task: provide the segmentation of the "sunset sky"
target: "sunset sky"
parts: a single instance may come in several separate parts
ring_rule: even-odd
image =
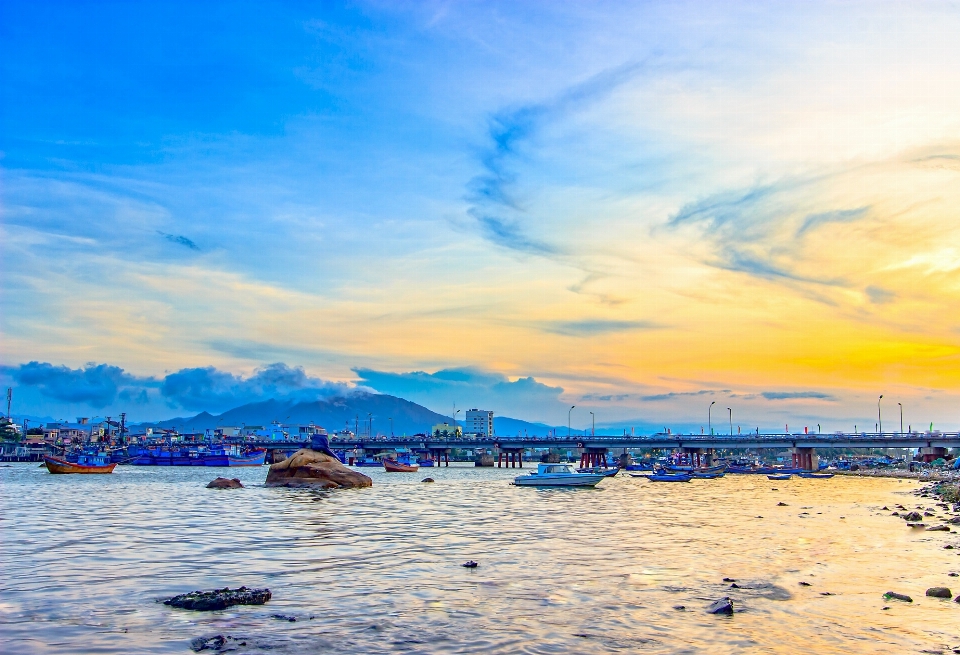
[[[884,429],[899,429],[899,403],[907,426],[960,430],[960,6],[955,3],[809,2],[790,3],[254,3],[0,2],[1,383],[15,388],[16,412],[59,417],[124,411],[137,420],[222,410],[264,395],[335,394],[358,387],[399,395],[439,411],[480,406],[504,415],[565,425],[572,404],[574,425],[632,425],[705,425],[708,407],[748,429],[822,424],[823,430],[873,429],[882,393]]]

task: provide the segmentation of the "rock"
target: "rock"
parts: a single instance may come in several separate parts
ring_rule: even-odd
[[[952,530],[946,525],[939,525],[937,526],[926,527],[926,531],[949,532]]]
[[[295,622],[297,621],[296,617],[292,616],[285,615],[279,614],[274,614],[270,616],[272,618],[289,622]]]
[[[262,605],[271,599],[272,595],[269,589],[251,589],[243,586],[233,590],[226,588],[210,591],[196,591],[175,596],[162,602],[166,605],[186,609],[201,611],[221,610],[234,605]]]
[[[786,503],[782,502],[778,502],[777,506],[789,506]]]
[[[926,590],[925,595],[929,597],[942,598],[948,599],[952,598],[952,593],[950,589],[945,587],[934,587]]]
[[[820,595],[825,596],[831,596],[835,595],[834,593],[830,592],[820,592]]]
[[[909,522],[919,522],[923,520],[923,516],[919,512],[915,511],[912,511],[902,516],[903,519]]]
[[[465,568],[477,568],[478,566],[478,562],[471,560],[462,564],[461,566]]]
[[[714,614],[721,614],[732,615],[734,612],[733,604],[728,596],[713,603],[706,609],[707,613]]]
[[[880,509],[883,511],[889,511],[889,507],[885,506],[884,506]]]
[[[196,638],[191,641],[191,649],[195,652],[200,652],[206,650],[214,650],[219,651],[227,644],[227,638],[222,635],[217,635],[212,637],[200,637]]]
[[[804,581],[800,581],[798,584],[801,586],[811,586],[811,583],[806,582]]]
[[[725,577],[724,579],[723,577],[723,582],[736,582],[736,579]]]
[[[954,549],[954,546],[949,544],[948,544],[944,546],[944,549]]]
[[[685,611],[686,609],[687,608],[683,605],[677,605],[673,606],[673,609],[679,611]]]
[[[420,482],[427,483],[432,483],[436,481],[433,478],[429,477],[425,478]]]
[[[739,589],[741,587],[737,584],[735,583],[731,583],[733,584],[730,584],[730,588],[735,588]]]
[[[907,526],[911,528],[925,528],[927,524],[923,523],[908,523]]]
[[[243,485],[238,478],[230,479],[219,477],[209,483],[206,488],[211,489],[226,489],[243,488]]]
[[[930,517],[935,516],[935,513],[930,511],[925,511],[924,514],[924,516]]]
[[[895,516],[900,516],[899,512],[895,511],[890,515]]]
[[[352,470],[344,465],[335,457],[305,447],[283,461],[270,466],[265,483],[267,487],[318,488],[351,488],[372,486],[372,479],[364,474]]]
[[[960,525],[960,516],[956,516],[958,517],[953,517],[947,520],[946,522],[950,524],[959,525]]]
[[[909,596],[890,591],[888,591],[882,596],[886,600],[898,600],[904,602],[912,603],[913,601],[911,597]]]

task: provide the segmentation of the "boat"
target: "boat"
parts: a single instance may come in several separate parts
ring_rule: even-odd
[[[539,463],[536,471],[526,475],[522,475],[515,478],[513,484],[520,486],[573,487],[594,487],[607,476],[600,473],[578,473],[571,464]]]
[[[797,474],[799,477],[809,479],[828,479],[833,477],[835,475],[832,473],[826,473],[806,472],[802,472]]]
[[[693,476],[689,474],[676,473],[672,474],[660,473],[655,473],[647,476],[637,476],[640,477],[646,477],[648,480],[656,482],[688,482],[693,479]]]
[[[428,457],[424,458],[419,458],[416,463],[421,467],[434,467],[435,463],[434,459]]]
[[[418,471],[419,467],[418,465],[404,464],[392,459],[383,459],[382,464],[386,472],[414,472]]]
[[[614,477],[619,473],[620,469],[617,467],[604,468],[606,467],[588,467],[586,468],[578,468],[575,470],[579,473],[591,473],[603,475],[605,477]]]
[[[791,479],[792,475],[793,474],[788,473],[784,474],[768,474],[767,477],[770,480],[778,481],[782,481]]]
[[[72,473],[83,474],[105,474],[112,473],[117,464],[110,461],[109,454],[99,453],[79,453],[76,462],[70,462],[65,458],[48,455],[43,456],[45,466],[51,474],[68,474]]]
[[[228,446],[213,447],[209,453],[202,456],[202,464],[205,466],[225,466],[232,467],[261,466],[265,463],[266,449],[254,449],[244,452],[241,451],[237,445]]]
[[[724,471],[708,472],[704,472],[696,470],[689,473],[690,476],[694,479],[715,479],[724,477]]]

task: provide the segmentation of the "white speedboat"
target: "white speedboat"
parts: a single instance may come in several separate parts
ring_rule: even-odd
[[[578,487],[582,486],[591,487],[596,486],[605,476],[604,474],[580,473],[574,470],[573,466],[568,464],[539,463],[536,472],[515,477],[514,484],[520,486],[541,486],[564,487],[571,486]]]

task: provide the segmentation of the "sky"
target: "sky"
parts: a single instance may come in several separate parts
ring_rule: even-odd
[[[875,429],[899,429],[899,402],[907,425],[960,430],[960,9],[958,2],[354,3],[4,2],[0,0],[0,383],[15,388],[15,412],[61,417],[125,411],[140,421],[225,408],[266,395],[312,398],[363,390],[397,394],[441,412],[480,406],[504,415],[556,425],[599,425],[651,424],[697,428],[718,414],[745,429]]]

